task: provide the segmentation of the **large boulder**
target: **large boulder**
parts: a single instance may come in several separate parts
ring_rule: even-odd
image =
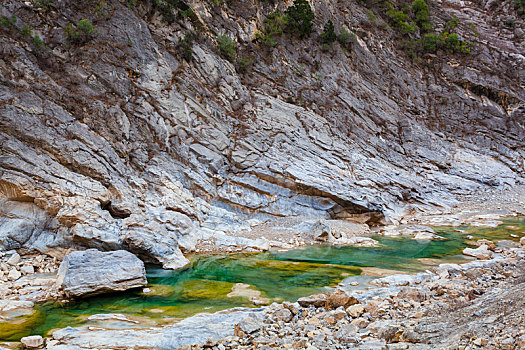
[[[107,292],[120,291],[145,286],[147,283],[145,267],[143,262],[133,254],[127,251],[121,250],[109,252],[102,252],[95,249],[91,249],[84,251],[75,251],[66,256],[62,262],[58,271],[57,285],[64,290],[67,295],[75,297],[99,294]]]

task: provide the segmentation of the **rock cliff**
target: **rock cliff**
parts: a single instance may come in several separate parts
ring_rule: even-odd
[[[325,219],[351,219],[371,224],[398,220],[407,213],[455,204],[457,197],[494,187],[524,184],[525,160],[524,22],[510,1],[428,1],[431,21],[438,30],[456,15],[460,37],[473,43],[470,55],[442,51],[415,57],[403,49],[403,39],[372,3],[311,0],[315,16],[312,37],[279,36],[275,47],[265,47],[255,38],[264,26],[264,19],[275,9],[284,10],[292,1],[165,1],[175,7],[154,8],[155,1],[82,0],[4,1],[1,8],[0,59],[0,244],[3,249],[25,248],[57,253],[70,246],[108,250],[127,249],[148,260],[173,269],[187,263],[181,251],[192,251],[200,240],[219,241],[248,232],[252,226],[271,218],[294,216]],[[317,40],[327,20],[356,33],[356,42],[348,49],[335,42],[328,50]],[[217,35],[228,35],[236,44],[237,66],[223,58],[216,44]],[[90,39],[74,37],[84,18],[95,27]],[[189,34],[195,35],[188,62],[182,50]]]

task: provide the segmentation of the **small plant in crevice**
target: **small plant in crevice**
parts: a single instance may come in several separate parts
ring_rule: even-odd
[[[40,50],[44,47],[44,45],[43,41],[40,37],[40,36],[36,34],[32,37],[31,42],[35,49]]]
[[[288,25],[288,18],[285,14],[278,10],[276,10],[268,15],[268,16],[264,21],[263,30],[257,33],[256,36],[257,40],[266,46],[271,47],[275,46],[277,43],[276,38],[282,35],[285,31]]]
[[[137,6],[138,2],[138,0],[126,0],[126,4],[128,8],[133,9]]]
[[[14,28],[17,22],[15,15],[11,15],[10,17],[4,16],[3,15],[0,19],[0,26],[4,28],[5,29],[10,29]]]
[[[225,59],[231,62],[232,63],[234,63],[236,58],[235,43],[229,36],[225,35],[219,35],[217,38],[217,48],[218,46],[220,56]]]
[[[98,34],[95,28],[88,19],[81,19],[76,25],[70,24],[66,25],[64,30],[66,34],[68,41],[73,44],[80,45],[84,44],[95,38]]]
[[[509,18],[505,20],[505,26],[512,28],[515,26],[516,22],[517,21],[513,18]]]
[[[245,74],[250,73],[252,69],[254,61],[250,58],[238,58],[236,62],[236,69],[238,73]]]
[[[46,10],[46,11],[50,9],[52,4],[52,0],[36,0],[33,4],[34,7],[37,8],[41,9]]]
[[[320,39],[321,43],[329,45],[336,41],[337,40],[337,36],[335,32],[334,24],[330,19],[325,25],[322,33],[321,34]]]
[[[523,18],[525,18],[525,0],[515,0],[514,3],[514,7],[519,16],[520,16]]]
[[[344,28],[342,28],[337,38],[337,40],[343,48],[348,49],[350,49],[351,45],[356,42],[357,42],[357,38],[355,34],[352,32],[350,32]]]
[[[178,46],[181,57],[188,62],[191,62],[193,53],[193,48],[194,36],[192,33],[188,33],[179,41]]]

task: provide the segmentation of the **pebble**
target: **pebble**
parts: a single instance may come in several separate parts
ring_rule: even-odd
[[[20,270],[22,274],[26,275],[29,274],[34,274],[35,272],[34,267],[31,265],[23,265]]]
[[[8,279],[8,280],[12,281],[17,280],[22,276],[21,272],[16,269],[17,268],[12,268],[7,277]]]
[[[13,266],[17,265],[21,260],[21,258],[19,254],[18,253],[14,253],[7,261],[6,263]]]
[[[350,316],[354,318],[361,316],[364,312],[365,309],[363,305],[361,304],[356,304],[351,306],[346,309],[346,313]]]
[[[28,348],[35,349],[43,347],[44,343],[44,340],[42,336],[36,335],[34,336],[29,336],[21,338],[21,342],[24,346]]]

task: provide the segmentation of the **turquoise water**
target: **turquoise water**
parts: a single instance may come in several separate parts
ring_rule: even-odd
[[[419,241],[403,238],[373,237],[381,243],[378,247],[340,247],[321,245],[281,252],[268,252],[256,254],[211,255],[193,257],[189,266],[181,270],[167,271],[152,266],[147,268],[150,293],[144,294],[140,289],[121,293],[87,298],[81,301],[66,303],[48,302],[37,306],[34,315],[21,317],[8,323],[0,323],[0,340],[17,340],[23,336],[38,334],[45,335],[53,329],[97,323],[86,320],[88,316],[99,313],[116,313],[128,315],[139,322],[138,326],[152,326],[172,323],[179,319],[201,312],[211,312],[239,306],[255,306],[250,298],[254,297],[265,304],[274,301],[295,301],[299,297],[322,291],[323,287],[335,285],[348,276],[358,275],[367,267],[409,272],[424,271],[431,264],[447,261],[460,261],[465,259],[460,253],[468,244],[467,235],[494,240],[508,239],[519,240],[511,235],[525,236],[525,218],[512,218],[496,229],[460,227],[466,233],[460,233],[451,228],[436,228],[436,233],[446,239],[431,241]],[[238,293],[231,293],[236,289]]]

